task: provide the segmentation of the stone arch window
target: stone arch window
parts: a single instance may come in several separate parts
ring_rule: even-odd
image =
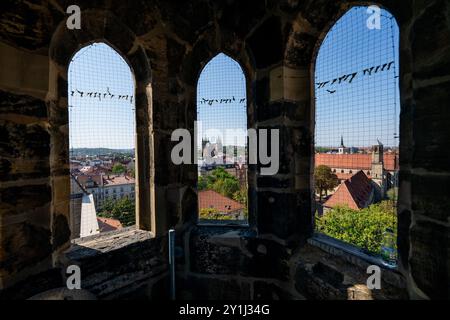
[[[198,178],[198,199],[199,221],[234,221],[240,223],[246,223],[248,219],[247,198],[248,194],[247,177],[247,110],[246,79],[240,64],[223,53],[219,53],[204,66],[197,83],[197,126],[199,130],[197,140]]]
[[[135,185],[134,174],[135,170],[134,166],[130,166],[135,158],[136,115],[135,110],[135,82],[133,73],[127,62],[123,59],[119,53],[106,43],[96,42],[82,48],[73,57],[69,65],[68,80],[70,172],[71,179],[75,179],[82,188],[71,188],[71,229],[73,238],[83,237],[100,233],[98,217],[106,215],[110,218],[117,220],[117,225],[127,226],[135,225],[136,218],[134,201],[115,202],[106,207],[96,201],[90,195],[101,191],[104,185],[119,185],[118,189],[123,193],[125,184]],[[115,217],[109,207],[122,205],[126,202],[129,210],[125,214]],[[84,182],[87,177],[93,182],[88,187]],[[114,202],[115,197],[111,197],[110,201]],[[80,197],[72,197],[79,193]]]
[[[315,154],[316,162],[324,165],[346,167],[353,176],[340,185],[335,183],[336,189],[321,190],[329,196],[325,198],[316,193],[316,205],[328,208],[325,214],[317,219],[316,231],[361,247],[374,254],[381,254],[381,245],[382,233],[387,229],[397,230],[396,203],[388,200],[396,198],[392,194],[397,192],[396,182],[383,178],[385,172],[398,170],[394,160],[399,154],[399,112],[400,106],[398,77],[399,63],[399,29],[395,19],[386,9],[380,9],[379,26],[368,22],[370,15],[366,6],[354,6],[344,13],[325,35],[315,57],[314,73],[315,123],[315,148],[320,151]],[[382,211],[383,226],[375,231],[374,235],[378,240],[368,243],[354,237],[344,228],[332,230],[333,220],[338,222],[344,213],[350,215],[351,210],[361,211],[366,210]],[[367,221],[365,227],[369,231],[371,221]],[[342,211],[341,206],[349,207]],[[352,215],[357,218],[363,215]],[[357,202],[352,199],[362,199]],[[353,223],[358,226],[358,220]]]
[[[136,111],[136,128],[135,133],[136,151],[136,226],[141,230],[153,231],[152,236],[158,236],[164,232],[162,227],[157,225],[156,210],[150,210],[153,196],[151,192],[151,186],[154,182],[154,176],[150,175],[151,159],[150,150],[154,150],[153,141],[150,135],[151,127],[150,123],[152,108],[151,68],[144,48],[140,45],[135,45],[136,36],[111,12],[103,10],[87,10],[83,15],[83,24],[87,24],[91,27],[78,30],[68,30],[65,21],[61,22],[52,37],[49,52],[50,63],[49,86],[46,102],[48,106],[50,127],[51,155],[52,163],[50,171],[53,194],[51,207],[52,233],[56,239],[53,244],[55,251],[62,250],[69,245],[71,236],[70,193],[72,180],[69,171],[70,164],[69,133],[69,89],[69,66],[76,53],[82,48],[94,43],[100,42],[106,44],[117,52],[128,64],[134,75],[135,84],[134,101]],[[106,198],[106,189],[103,194]]]

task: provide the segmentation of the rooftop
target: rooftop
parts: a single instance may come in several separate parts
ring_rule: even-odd
[[[120,221],[115,219],[99,217],[97,217],[97,219],[99,227],[100,232],[105,232],[112,231],[120,229],[122,229],[122,225]]]
[[[349,208],[357,210],[361,209],[365,207],[370,197],[373,187],[370,180],[363,171],[359,171],[354,175],[350,178],[342,182],[339,186],[335,193],[324,203],[324,207],[332,208],[338,206],[343,205],[347,205]]]
[[[315,166],[325,165],[331,168],[356,169],[361,170],[370,170],[372,162],[372,154],[333,154],[319,153],[315,155]],[[398,155],[394,154],[384,154],[383,158],[385,170],[392,171],[398,170]]]
[[[240,203],[224,196],[212,190],[206,190],[204,191],[200,191],[198,194],[199,207],[202,209],[207,208],[215,209],[221,212],[228,212],[230,213],[240,211],[245,207]]]

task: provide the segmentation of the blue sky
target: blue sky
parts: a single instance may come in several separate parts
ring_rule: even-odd
[[[131,149],[135,148],[135,115],[134,94],[135,90],[134,77],[129,66],[125,61],[115,50],[103,43],[96,43],[82,49],[76,53],[69,67],[69,100],[70,148],[92,148]],[[92,96],[86,96],[91,92],[103,93],[100,98]],[[84,93],[82,97],[78,91]],[[75,91],[74,96],[71,91]]]
[[[246,144],[245,137],[241,135],[237,140],[231,136],[226,135],[226,129],[239,129],[245,133],[247,129],[247,119],[246,80],[243,72],[240,66],[236,61],[221,52],[211,60],[203,69],[198,80],[197,89],[197,121],[201,122],[203,134],[199,133],[199,143],[201,143],[201,138],[205,136],[207,130],[216,129],[223,133],[222,141],[224,145],[242,145]],[[214,142],[216,137],[215,135],[206,137]]]
[[[354,7],[345,14],[330,30],[320,48],[316,63],[315,82],[319,83],[331,80],[346,74],[358,73],[352,82],[331,85],[321,88],[316,85],[316,146],[339,146],[341,134],[344,138],[344,144],[348,147],[354,146],[358,147],[375,145],[378,139],[386,146],[397,146],[399,141],[394,138],[394,134],[398,134],[400,105],[399,100],[398,77],[399,64],[398,49],[399,33],[397,24],[390,14],[383,9],[381,13],[381,29],[368,29],[365,23],[370,16],[367,12],[367,7]],[[395,61],[389,71],[378,72],[371,75],[363,75],[363,69],[383,65],[391,61]]]
[[[330,84],[323,88],[316,87],[316,133],[315,138],[317,146],[338,146],[342,134],[346,146],[369,146],[375,144],[378,139],[388,146],[397,146],[399,141],[393,135],[398,134],[399,118],[399,101],[398,78],[399,63],[398,50],[398,28],[396,22],[388,12],[382,10],[381,30],[371,30],[366,27],[366,22],[370,15],[366,12],[367,7],[354,7],[339,20],[328,33],[319,51],[316,64],[315,83],[324,82],[346,74],[358,72],[352,83]],[[121,148],[128,149],[135,147],[135,120],[134,93],[134,77],[128,65],[117,52],[105,44],[97,43],[82,49],[75,55],[69,69],[69,100],[70,148],[90,147]],[[197,119],[202,122],[203,133],[209,129],[217,129],[224,133],[226,129],[247,129],[246,99],[246,79],[238,63],[224,54],[219,54],[204,67],[198,81],[197,92]],[[385,64],[394,61],[393,68],[368,76],[363,76],[362,71],[366,68]],[[101,99],[85,96],[90,92],[102,92]],[[230,139],[225,139],[224,145],[236,143]],[[237,145],[243,145],[244,141],[238,141]],[[121,100],[117,99],[119,94],[123,96]],[[82,98],[78,91],[84,92]]]

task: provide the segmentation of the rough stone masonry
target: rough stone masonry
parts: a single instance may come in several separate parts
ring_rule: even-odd
[[[328,0],[261,0],[123,1],[116,0],[76,1],[54,0],[32,1],[7,0],[0,3],[0,193],[0,299],[24,299],[65,285],[65,267],[75,263],[82,267],[84,288],[99,299],[139,298],[168,299],[167,229],[175,227],[180,254],[177,258],[178,299],[449,299],[450,201],[447,192],[449,183],[450,89],[450,2],[443,0],[417,1],[378,1],[394,15],[400,28],[400,74],[401,116],[400,175],[398,247],[400,258],[398,270],[383,270],[382,290],[370,291],[366,285],[368,262],[339,248],[314,239],[311,183],[313,154],[314,112],[311,85],[314,81],[313,68],[317,49],[329,29],[355,2]],[[70,243],[67,72],[71,57],[81,47],[94,41],[103,41],[115,48],[130,64],[136,80],[138,199],[137,228]],[[174,166],[169,159],[174,143],[170,141],[170,133],[179,127],[193,131],[196,115],[196,83],[202,67],[221,51],[240,63],[248,80],[248,123],[251,128],[280,129],[280,173],[270,177],[260,176],[257,164],[249,167],[249,228],[197,225],[197,167],[193,165]],[[74,2],[82,8],[82,29],[68,31],[66,8]]]

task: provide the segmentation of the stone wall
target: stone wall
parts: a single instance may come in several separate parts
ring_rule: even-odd
[[[68,278],[73,273],[67,273],[68,266],[78,266],[81,271],[81,288],[91,294],[94,299],[168,299],[169,295],[168,290],[167,263],[167,247],[162,238],[155,239],[151,233],[130,227],[126,229],[97,235],[75,240],[72,245],[55,267],[47,271],[30,277],[12,286],[0,291],[0,300],[9,299],[28,299],[38,295],[55,298],[54,294],[48,294],[58,289],[65,289]],[[62,295],[76,297],[81,294],[66,292]],[[89,296],[81,295],[82,299],[90,298]],[[55,291],[60,295],[60,291]]]
[[[364,265],[352,262],[307,243],[313,232],[311,177],[314,123],[312,77],[316,52],[329,27],[356,2],[327,0],[231,1],[194,0],[190,1],[75,1],[82,9],[82,30],[71,32],[65,28],[67,1],[52,0],[33,5],[28,1],[2,1],[0,13],[0,68],[7,71],[0,78],[0,289],[6,298],[13,289],[24,297],[38,293],[25,290],[24,281],[49,279],[38,288],[52,288],[63,282],[62,267],[67,263],[70,234],[68,227],[68,164],[67,69],[70,58],[79,48],[93,41],[104,41],[113,46],[130,64],[137,80],[139,208],[138,226],[153,233],[157,238],[138,241],[104,254],[90,254],[91,248],[72,248],[69,254],[77,254],[88,270],[89,288],[103,298],[131,297],[145,292],[146,297],[164,297],[167,284],[162,281],[165,267],[164,236],[170,227],[176,228],[178,243],[183,253],[178,262],[179,297],[184,298],[269,298],[292,299],[315,298],[404,298],[406,288],[411,298],[449,298],[449,204],[444,190],[449,181],[448,158],[448,92],[450,53],[450,7],[446,0],[381,2],[396,17],[401,33],[401,137],[399,225],[400,281],[385,285],[387,290],[371,296],[363,286]],[[203,66],[220,51],[239,61],[247,78],[248,122],[251,128],[276,128],[280,130],[281,146],[280,173],[271,177],[259,176],[259,164],[249,167],[249,228],[197,227],[196,165],[174,166],[170,160],[172,131],[180,127],[193,131],[196,117],[196,83]],[[141,248],[148,248],[134,264],[127,261]],[[113,261],[114,268],[109,272],[101,260]]]

